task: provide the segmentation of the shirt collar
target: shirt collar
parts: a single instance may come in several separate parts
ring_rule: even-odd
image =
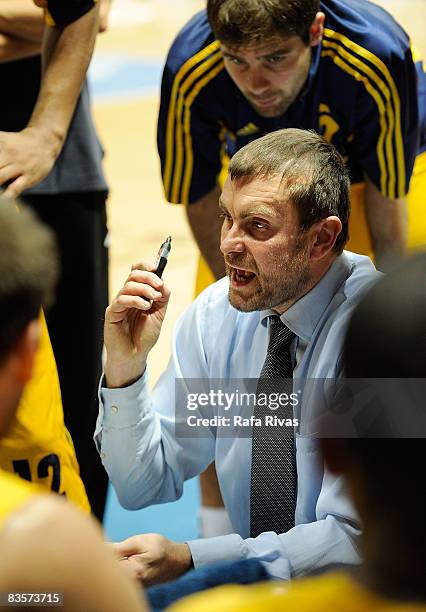
[[[320,42],[317,46],[313,47],[312,50],[311,62],[309,71],[308,76],[302,89],[296,101],[303,101],[306,95],[309,91],[318,70],[319,65],[321,56],[322,43]]]
[[[323,314],[341,285],[349,276],[352,265],[344,253],[341,253],[334,261],[326,273],[314,287],[294,304],[284,313],[280,317],[281,321],[300,338],[307,342],[309,342],[316,327]],[[271,310],[266,310],[260,312],[262,324],[266,326],[270,317],[277,314]]]

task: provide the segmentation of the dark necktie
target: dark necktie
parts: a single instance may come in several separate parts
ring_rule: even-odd
[[[254,426],[252,440],[251,486],[250,497],[250,528],[251,537],[255,537],[264,531],[273,531],[277,533],[284,533],[294,526],[294,517],[296,501],[297,481],[294,441],[294,429],[287,427]],[[265,394],[268,396],[273,393],[292,393],[292,383],[293,369],[290,351],[290,346],[295,336],[281,321],[277,315],[270,320],[270,338],[266,358],[261,371],[257,388],[257,396]],[[293,418],[293,410],[291,404],[274,411],[267,406],[256,405],[254,415],[264,421],[266,414],[281,418]]]

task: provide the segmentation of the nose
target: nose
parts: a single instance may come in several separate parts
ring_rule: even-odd
[[[266,92],[270,87],[270,82],[265,73],[263,67],[251,67],[248,72],[247,77],[247,85],[250,92],[255,95],[260,95]]]
[[[245,248],[243,235],[235,224],[231,228],[222,227],[220,248],[221,252],[225,255],[233,253],[241,253],[245,251]]]

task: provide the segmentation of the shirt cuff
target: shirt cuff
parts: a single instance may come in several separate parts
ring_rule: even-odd
[[[102,424],[103,428],[122,428],[131,426],[138,422],[145,414],[149,407],[150,403],[149,399],[148,376],[146,372],[136,381],[127,387],[121,388],[111,389],[103,387],[104,379],[104,374],[100,382],[100,413],[102,409]]]
[[[247,548],[243,539],[237,534],[232,534],[228,535],[211,538],[199,539],[186,542],[190,549],[194,566],[196,568],[215,563],[244,559],[247,557]]]

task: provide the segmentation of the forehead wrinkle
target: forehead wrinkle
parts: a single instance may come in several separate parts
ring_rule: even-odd
[[[280,38],[279,38],[257,44],[232,46],[225,43],[221,43],[221,51],[237,57],[239,54],[243,54],[248,52],[256,54],[259,58],[267,57],[276,53],[283,52],[287,53],[291,44],[291,39],[296,37]]]
[[[278,217],[277,211],[275,207],[269,206],[265,204],[253,204],[253,208],[248,208],[247,210],[243,210],[240,214],[240,218],[244,219],[248,217],[254,217],[260,215]],[[275,203],[278,203],[278,200],[275,200]]]

